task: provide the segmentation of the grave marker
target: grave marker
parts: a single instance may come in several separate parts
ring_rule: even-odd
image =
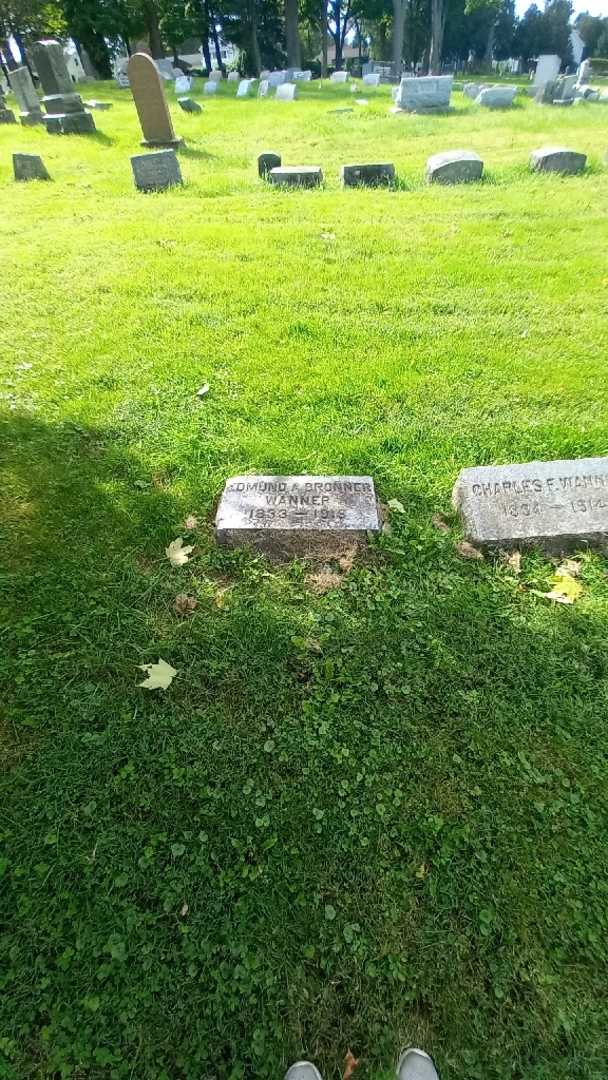
[[[175,135],[160,74],[153,60],[145,53],[136,53],[129,58],[128,73],[133,96],[144,138],[140,144],[144,146],[174,148],[183,145],[183,140]]]
[[[55,41],[36,42],[32,48],[32,56],[45,93],[42,101],[48,114],[42,117],[48,134],[65,134],[76,133],[80,134],[93,133],[96,129],[93,117],[85,111],[81,97],[74,90],[64,57],[62,45]]]
[[[49,174],[40,156],[32,154],[13,153],[13,163],[14,177],[16,181],[47,180],[51,179]]]
[[[173,186],[182,185],[182,178],[179,163],[175,151],[171,149],[167,149],[145,154],[131,156],[131,162],[136,189],[146,192],[153,191],[161,191]]]
[[[390,186],[395,180],[395,166],[391,163],[371,163],[369,164],[349,164],[341,166],[341,179],[343,187],[370,186]]]
[[[477,544],[491,546],[513,546],[539,542],[552,551],[566,550],[578,545],[589,544],[605,546],[608,541],[608,457],[587,458],[468,468],[461,471],[453,491],[453,503],[460,513],[468,539]]]
[[[452,74],[446,76],[424,76],[419,78],[408,76],[401,79],[395,98],[396,112],[402,111],[431,112],[449,109],[453,78]]]
[[[267,180],[270,172],[274,168],[280,168],[282,161],[281,156],[272,151],[265,151],[260,154],[257,160],[258,174],[261,179]]]
[[[582,172],[586,165],[586,155],[564,147],[546,146],[533,151],[530,157],[530,170],[537,172],[555,172],[565,174],[574,174]]]
[[[20,111],[20,120],[22,125],[30,125],[41,124],[43,120],[40,100],[37,93],[28,68],[24,66],[9,72],[9,82],[12,90],[15,95]]]
[[[381,526],[373,480],[368,476],[304,476],[236,476],[227,481],[218,509],[215,523],[217,540],[221,544],[235,547],[249,545],[268,554],[331,556],[352,545],[364,543],[369,532],[378,532]]]
[[[286,166],[272,168],[269,173],[268,177],[271,183],[278,186],[297,186],[310,188],[318,186],[321,184],[323,177],[321,166]]]
[[[276,100],[283,101],[295,101],[297,88],[295,83],[289,82],[284,82],[276,88]]]
[[[483,172],[483,161],[475,152],[464,150],[454,150],[435,154],[428,158],[426,165],[425,176],[428,183],[452,184],[479,180]]]

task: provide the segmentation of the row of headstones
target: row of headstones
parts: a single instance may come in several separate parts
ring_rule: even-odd
[[[459,512],[467,538],[482,547],[517,547],[537,542],[554,554],[590,544],[606,549],[608,538],[608,457],[599,457],[464,468],[457,477],[452,496],[453,507]],[[336,556],[345,545],[362,545],[370,534],[382,531],[382,520],[372,476],[296,476],[242,475],[227,480],[215,520],[217,542],[234,547],[251,546],[270,555]]]
[[[179,162],[173,149],[131,156],[131,162],[136,188],[143,191],[160,191],[183,183]],[[427,160],[425,176],[428,183],[455,184],[479,180],[483,172],[483,160],[473,151],[456,150],[433,155]],[[321,166],[283,166],[281,156],[271,151],[265,151],[257,157],[258,176],[276,186],[319,187],[323,180]],[[585,169],[586,155],[566,148],[544,147],[532,152],[529,167],[536,172],[579,173]],[[344,164],[339,172],[343,187],[370,186],[392,186],[395,181],[395,166],[391,163]],[[17,153],[13,155],[14,176],[16,180],[49,180],[50,176],[39,155]]]
[[[393,111],[422,112],[444,111],[449,108],[453,82],[453,75],[415,77],[409,75],[403,78],[393,94],[395,106]],[[536,100],[541,102],[550,101],[556,104],[572,103],[576,98],[608,102],[608,91],[601,95],[587,87],[576,87],[577,76],[561,76],[542,87],[536,94]],[[519,88],[513,85],[466,83],[463,88],[463,93],[478,105],[490,108],[508,108],[512,106]]]
[[[9,84],[16,98],[20,111],[20,120],[23,125],[43,124],[51,134],[90,133],[96,130],[94,119],[85,109],[81,96],[73,91],[73,84],[66,64],[62,47],[57,41],[36,42],[32,48],[32,58],[39,76],[44,93],[42,104],[46,110],[43,115],[40,101],[27,66],[8,72]],[[4,97],[0,93],[0,122],[15,122],[14,113],[6,108]]]

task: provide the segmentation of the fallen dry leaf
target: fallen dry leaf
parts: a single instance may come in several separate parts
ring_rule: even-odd
[[[191,614],[197,606],[197,599],[186,594],[178,594],[175,598],[173,607],[177,614],[184,616]]]
[[[558,573],[551,578],[552,589],[548,592],[544,593],[538,590],[530,590],[536,595],[556,603],[572,605],[582,592],[582,584],[574,579],[571,575],[564,573]]]
[[[189,545],[184,546],[182,537],[179,537],[171,542],[165,550],[166,556],[174,567],[178,567],[187,563],[190,555],[193,550],[193,546]]]
[[[450,532],[450,527],[442,514],[436,513],[432,515],[431,521],[433,526],[440,531],[445,532]]]
[[[147,673],[147,678],[137,685],[150,690],[159,689],[167,689],[178,672],[160,657],[157,664],[149,664],[139,665],[140,669]]]
[[[198,525],[198,520],[196,516],[191,514],[186,517],[184,523],[184,530],[189,532],[197,529]]]
[[[342,1080],[349,1080],[353,1073],[360,1063],[359,1059],[356,1059],[349,1048],[345,1056],[345,1066]]]
[[[521,552],[516,550],[510,553],[506,551],[503,555],[503,560],[508,567],[516,574],[521,573]]]
[[[561,563],[557,569],[556,574],[559,575],[570,575],[573,577],[577,577],[580,573],[582,566],[582,562],[572,559],[567,558]]]
[[[343,552],[343,553],[338,559],[338,563],[342,571],[345,573],[349,572],[353,567],[357,553],[357,546],[354,545]]]
[[[415,874],[416,878],[420,880],[424,880],[427,875],[429,871],[428,865],[423,862],[417,870]]]
[[[483,556],[482,552],[466,541],[460,541],[456,546],[456,551],[464,558],[475,560],[482,560]]]
[[[197,390],[196,395],[199,399],[205,396],[209,393],[210,388],[208,383],[205,383]]]

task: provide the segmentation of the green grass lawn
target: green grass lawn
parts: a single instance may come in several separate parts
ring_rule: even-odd
[[[185,186],[157,196],[134,191],[128,155],[139,152],[139,129],[130,94],[103,84],[85,92],[115,102],[111,112],[95,114],[98,137],[51,137],[39,128],[0,127],[1,461],[0,798],[0,1077],[275,1079],[290,1060],[308,1055],[337,1080],[348,1047],[361,1059],[357,1079],[386,1077],[402,1045],[423,1044],[435,1057],[444,1080],[604,1080],[608,1072],[607,937],[608,929],[608,579],[605,559],[583,555],[581,598],[571,607],[552,605],[531,590],[546,591],[556,564],[537,553],[524,554],[520,576],[498,559],[462,560],[449,496],[459,469],[470,465],[608,453],[607,306],[608,107],[549,109],[524,100],[510,112],[477,111],[458,93],[448,116],[388,116],[389,89],[362,91],[370,106],[353,105],[349,88],[306,86],[296,104],[234,99],[230,85],[197,116],[181,114],[170,90]],[[382,500],[400,499],[406,513],[325,593],[306,565],[276,566],[246,553],[218,551],[211,531],[215,506],[227,476],[247,472],[370,473]],[[475,149],[487,163],[484,183],[451,189],[423,186],[426,156],[454,146]],[[277,149],[286,164],[321,164],[326,178],[321,191],[280,192],[258,182],[254,159],[262,149]],[[549,141],[585,151],[590,167],[581,177],[529,176],[528,152]],[[395,161],[398,191],[339,191],[338,166],[356,161]],[[53,184],[14,184],[10,156],[16,150],[42,153]],[[138,667],[162,657],[178,670],[170,689],[148,694]],[[179,534],[197,546],[189,565],[173,570],[163,550]],[[189,619],[172,610],[179,592],[199,601]],[[450,533],[432,527],[435,513],[448,515]],[[188,513],[200,524],[184,533]]]

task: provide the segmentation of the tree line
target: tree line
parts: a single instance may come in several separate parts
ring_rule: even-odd
[[[542,10],[534,2],[520,20],[515,15],[515,0],[0,0],[0,61],[5,68],[27,62],[26,45],[41,37],[72,38],[79,49],[85,48],[101,78],[112,76],[111,60],[116,51],[131,51],[135,42],[146,38],[153,57],[176,56],[185,40],[201,43],[205,69],[222,68],[221,41],[229,42],[239,50],[239,65],[243,73],[258,75],[261,69],[306,66],[325,76],[329,67],[329,42],[332,47],[332,67],[343,68],[346,43],[356,46],[359,56],[390,61],[438,74],[445,63],[466,62],[472,70],[482,70],[493,61],[518,56],[525,61],[541,52],[556,52],[565,64],[571,63],[570,37],[571,0],[548,0]],[[608,56],[608,19],[582,15],[575,21],[589,56]],[[9,44],[11,38],[20,60],[15,58]]]

